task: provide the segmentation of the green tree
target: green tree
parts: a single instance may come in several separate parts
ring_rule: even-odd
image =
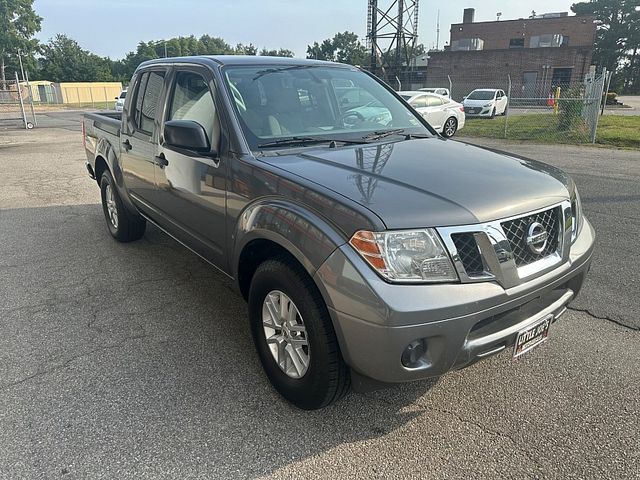
[[[276,50],[277,49],[271,49],[271,50],[264,48],[260,51],[260,56],[269,56],[282,57],[293,58],[294,56],[294,52],[290,50],[281,48]]]
[[[312,45],[307,45],[307,58],[313,59],[335,61],[355,65],[364,65],[367,61],[368,56],[366,48],[360,41],[356,33],[346,31],[341,33],[336,33],[333,38],[323,40],[319,45],[317,41]]]
[[[101,57],[81,48],[76,41],[62,34],[58,34],[46,44],[42,48],[41,68],[39,74],[41,78],[56,82],[71,81],[113,81],[112,70],[112,63],[110,59]]]
[[[572,5],[571,10],[578,15],[592,15],[596,16],[597,32],[593,60],[598,66],[607,68],[607,70],[620,73],[624,73],[623,67],[625,62],[630,62],[631,69],[627,67],[628,75],[636,74],[635,65],[640,47],[640,13],[635,9],[639,4],[638,0],[592,0],[587,2],[580,2]],[[631,79],[627,78],[623,80],[627,83]]]
[[[238,43],[235,48],[235,52],[239,55],[250,55],[254,56],[258,54],[258,49],[253,44],[245,45],[241,43]]]
[[[28,59],[37,51],[38,43],[32,36],[40,30],[42,18],[37,15],[33,9],[33,0],[0,0],[0,80],[6,80],[6,68],[10,63],[12,67],[18,63],[17,60],[18,51]]]

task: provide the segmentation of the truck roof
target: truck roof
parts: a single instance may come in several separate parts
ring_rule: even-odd
[[[289,65],[293,66],[302,65],[335,66],[349,67],[351,65],[319,60],[282,57],[244,55],[201,55],[197,56],[171,57],[149,60],[141,63],[138,68],[156,64],[175,63],[187,63],[207,65],[214,63],[220,65]]]

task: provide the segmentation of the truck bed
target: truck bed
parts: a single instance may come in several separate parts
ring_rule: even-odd
[[[122,112],[98,112],[85,114],[85,127],[89,132],[89,125],[93,125],[93,130],[99,130],[115,136],[119,136],[120,131]]]

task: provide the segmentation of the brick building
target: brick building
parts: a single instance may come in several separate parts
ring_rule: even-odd
[[[513,96],[531,97],[544,96],[555,86],[561,86],[582,81],[590,69],[596,30],[593,16],[570,16],[566,13],[536,15],[526,19],[480,22],[474,22],[475,9],[465,9],[462,23],[451,25],[449,46],[443,51],[430,51],[426,75],[428,83],[441,83],[449,76],[468,83],[482,83],[494,78],[499,79],[511,76]],[[504,82],[499,85],[477,85],[488,87],[504,88]]]

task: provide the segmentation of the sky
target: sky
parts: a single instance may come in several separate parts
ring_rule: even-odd
[[[43,43],[58,33],[63,33],[78,41],[83,48],[99,55],[119,59],[135,49],[138,42],[183,36],[208,34],[221,37],[231,44],[252,43],[259,48],[288,48],[298,57],[305,57],[307,45],[332,37],[335,33],[348,30],[357,33],[365,44],[367,8],[367,0],[120,0],[35,0],[34,8],[43,19],[41,32],[37,36]],[[443,2],[420,0],[418,40],[428,48],[435,46],[437,10],[440,9],[440,47],[449,39],[449,24],[462,22],[463,8],[476,8],[475,21],[496,20],[496,12],[502,12],[502,20],[528,17],[533,7],[538,14],[548,12],[569,11],[573,1],[557,0],[537,0],[533,2],[520,0],[450,0]],[[380,6],[390,5],[393,0],[378,0]]]

